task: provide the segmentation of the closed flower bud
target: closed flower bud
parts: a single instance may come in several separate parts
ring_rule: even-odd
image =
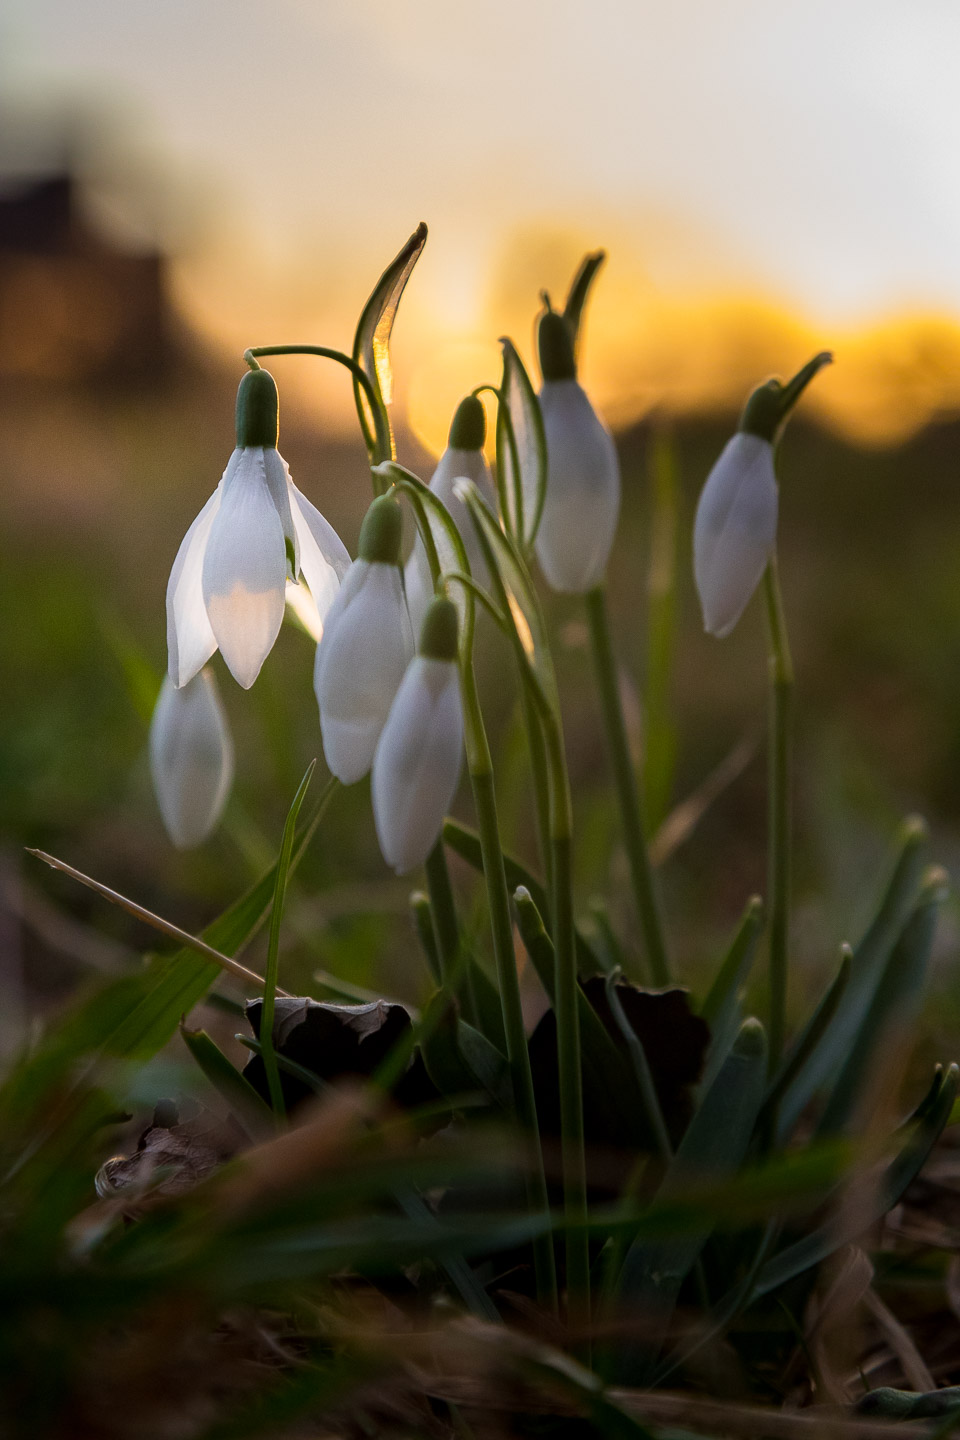
[[[167,588],[168,673],[176,686],[186,685],[219,647],[231,674],[245,688],[251,687],[275,641],[283,619],[286,578],[306,581],[320,623],[331,605],[350,557],[333,529],[293,483],[277,448],[278,410],[276,386],[270,373],[259,369],[244,376],[237,394],[237,443],[219,485],[186,534],[174,562]]]
[[[497,510],[495,487],[483,453],[486,430],[485,415],[481,401],[472,395],[461,401],[451,426],[448,444],[430,481],[430,488],[450,513],[463,540],[472,575],[485,584],[486,567],[474,529],[463,503],[454,493],[455,480],[465,477],[472,480],[492,509]],[[405,583],[407,599],[414,630],[418,632],[433,594],[432,578],[422,540],[418,534],[405,569]]]
[[[454,605],[447,599],[432,600],[421,630],[419,654],[411,661],[396,696],[376,749],[372,777],[372,800],[377,833],[384,860],[400,875],[423,863],[440,836],[443,821],[456,792],[462,763],[463,723],[457,660],[457,617]]]
[[[731,632],[764,574],[776,542],[779,496],[774,464],[774,446],[786,421],[808,384],[832,358],[830,352],[819,352],[786,384],[773,378],[752,391],[741,416],[737,433],[731,438],[712,469],[700,495],[694,523],[694,570],[706,631],[721,638]]]
[[[415,648],[398,561],[403,519],[398,502],[390,497],[381,497],[371,505],[361,531],[358,559],[350,567],[327,616],[324,632],[316,653],[314,685],[319,707],[324,753],[331,772],[344,784],[354,783],[370,770],[382,729]]]
[[[775,543],[778,513],[778,488],[775,475],[772,444],[760,436],[739,432],[730,439],[710,473],[699,499],[694,526],[694,561],[695,577],[707,632],[722,638],[731,632],[762,577]]]
[[[540,397],[547,447],[547,478],[544,506],[535,544],[538,561],[551,588],[564,593],[585,593],[601,583],[616,532],[620,503],[620,466],[614,442],[577,380],[572,343],[564,319],[549,310],[539,318],[538,345],[543,382]]]
[[[165,826],[174,845],[182,849],[198,845],[213,831],[220,818],[234,777],[233,746],[214,678],[210,670],[202,670],[178,690],[168,675],[164,679],[151,722],[149,737],[150,768],[155,793]]]

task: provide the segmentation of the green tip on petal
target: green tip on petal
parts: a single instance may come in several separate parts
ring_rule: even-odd
[[[734,1043],[733,1050],[736,1054],[746,1057],[758,1056],[766,1050],[766,1040],[764,1028],[760,1021],[752,1016],[745,1020],[741,1026]]]
[[[394,497],[387,495],[374,500],[367,512],[361,527],[358,548],[358,557],[366,562],[399,565],[402,534],[402,513],[400,505]]]
[[[277,447],[279,426],[278,415],[278,393],[276,383],[272,375],[264,369],[246,372],[238,388],[236,406],[236,444],[242,448],[253,447],[272,448]]]
[[[423,657],[452,662],[457,658],[458,621],[456,607],[450,600],[443,597],[436,597],[431,602],[427,610],[420,632],[419,652]]]
[[[478,451],[482,449],[486,438],[486,417],[483,405],[478,397],[471,395],[462,400],[457,409],[449,433],[449,446],[454,449],[469,451]]]
[[[775,378],[768,380],[751,394],[740,417],[738,430],[774,443],[780,430],[805,389],[824,366],[833,362],[832,352],[823,351],[817,354],[786,384]]]
[[[569,327],[563,316],[552,311],[547,311],[539,316],[537,331],[538,354],[541,374],[544,381],[553,381],[576,378],[576,367],[573,342]]]

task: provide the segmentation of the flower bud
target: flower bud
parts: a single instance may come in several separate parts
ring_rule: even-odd
[[[168,675],[164,678],[150,726],[149,739],[150,766],[154,789],[165,827],[174,845],[182,849],[198,845],[212,832],[220,818],[232,782],[234,770],[233,745],[213,675],[205,668],[178,690]]]
[[[694,572],[707,632],[721,638],[730,633],[748,603],[767,566],[777,536],[778,490],[774,469],[772,444],[759,436],[739,432],[730,439],[710,473],[699,499],[694,526]]]
[[[370,769],[383,726],[414,651],[413,636],[398,561],[403,516],[396,498],[385,496],[374,501],[365,517],[360,536],[360,558],[351,565],[327,616],[323,635],[316,651],[314,686],[319,708],[324,752],[329,768],[344,785],[356,782]]]
[[[540,394],[548,461],[544,507],[535,542],[536,554],[547,581],[554,590],[566,593],[585,593],[601,583],[615,535],[620,508],[620,474],[618,456],[611,435],[596,414],[585,392],[574,377],[551,379],[545,376]],[[563,326],[560,316],[553,316]]]
[[[456,792],[462,762],[463,724],[457,660],[457,614],[451,601],[439,597],[429,605],[422,629],[420,651],[410,664],[397,693],[377,746],[372,773],[372,798],[377,835],[385,861],[400,875],[423,863],[439,837],[446,814]]]

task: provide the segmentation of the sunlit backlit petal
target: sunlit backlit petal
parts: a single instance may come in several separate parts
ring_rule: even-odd
[[[771,444],[759,436],[738,432],[727,444],[713,468],[700,495],[694,526],[694,558],[695,578],[702,605],[705,629],[718,637],[726,636],[734,627],[762,577],[775,542],[778,511],[778,492]]]
[[[168,659],[168,673],[176,686],[185,685],[209,659],[218,646],[208,618],[203,595],[202,576],[203,562],[210,531],[220,506],[224,480],[220,484],[189,528],[180,546],[169,578],[166,595]],[[239,451],[235,451],[225,471],[225,478],[235,464]]]
[[[289,487],[292,517],[298,539],[300,572],[308,587],[317,612],[317,623],[322,626],[351,562],[350,555],[337,533],[316,508],[290,480]]]
[[[547,581],[555,591],[584,594],[602,581],[616,530],[620,505],[620,467],[614,442],[577,380],[572,379],[544,380],[540,398],[547,444],[548,472],[544,508],[536,539],[536,554]]]

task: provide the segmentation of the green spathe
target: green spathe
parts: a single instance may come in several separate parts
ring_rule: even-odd
[[[452,662],[457,659],[457,643],[458,625],[456,608],[453,602],[443,597],[437,597],[432,600],[424,619],[420,634],[419,652],[422,657]]]
[[[358,547],[358,557],[366,562],[399,565],[402,534],[402,512],[399,502],[392,496],[382,496],[373,501],[364,519],[361,529]]]
[[[573,342],[569,327],[563,316],[551,310],[546,310],[539,318],[537,332],[538,355],[542,378],[546,381],[557,381],[577,378]]]
[[[778,433],[805,389],[821,369],[833,361],[832,352],[824,351],[817,354],[786,384],[775,378],[770,379],[753,391],[744,407],[738,426],[739,431],[757,436],[773,444],[778,437]]]
[[[477,396],[469,395],[460,402],[451,425],[448,441],[450,448],[466,451],[481,451],[486,438],[486,417],[483,405]]]
[[[278,393],[276,383],[271,373],[261,368],[247,372],[242,379],[238,388],[236,404],[236,443],[239,448],[255,447],[276,448],[278,440]]]

